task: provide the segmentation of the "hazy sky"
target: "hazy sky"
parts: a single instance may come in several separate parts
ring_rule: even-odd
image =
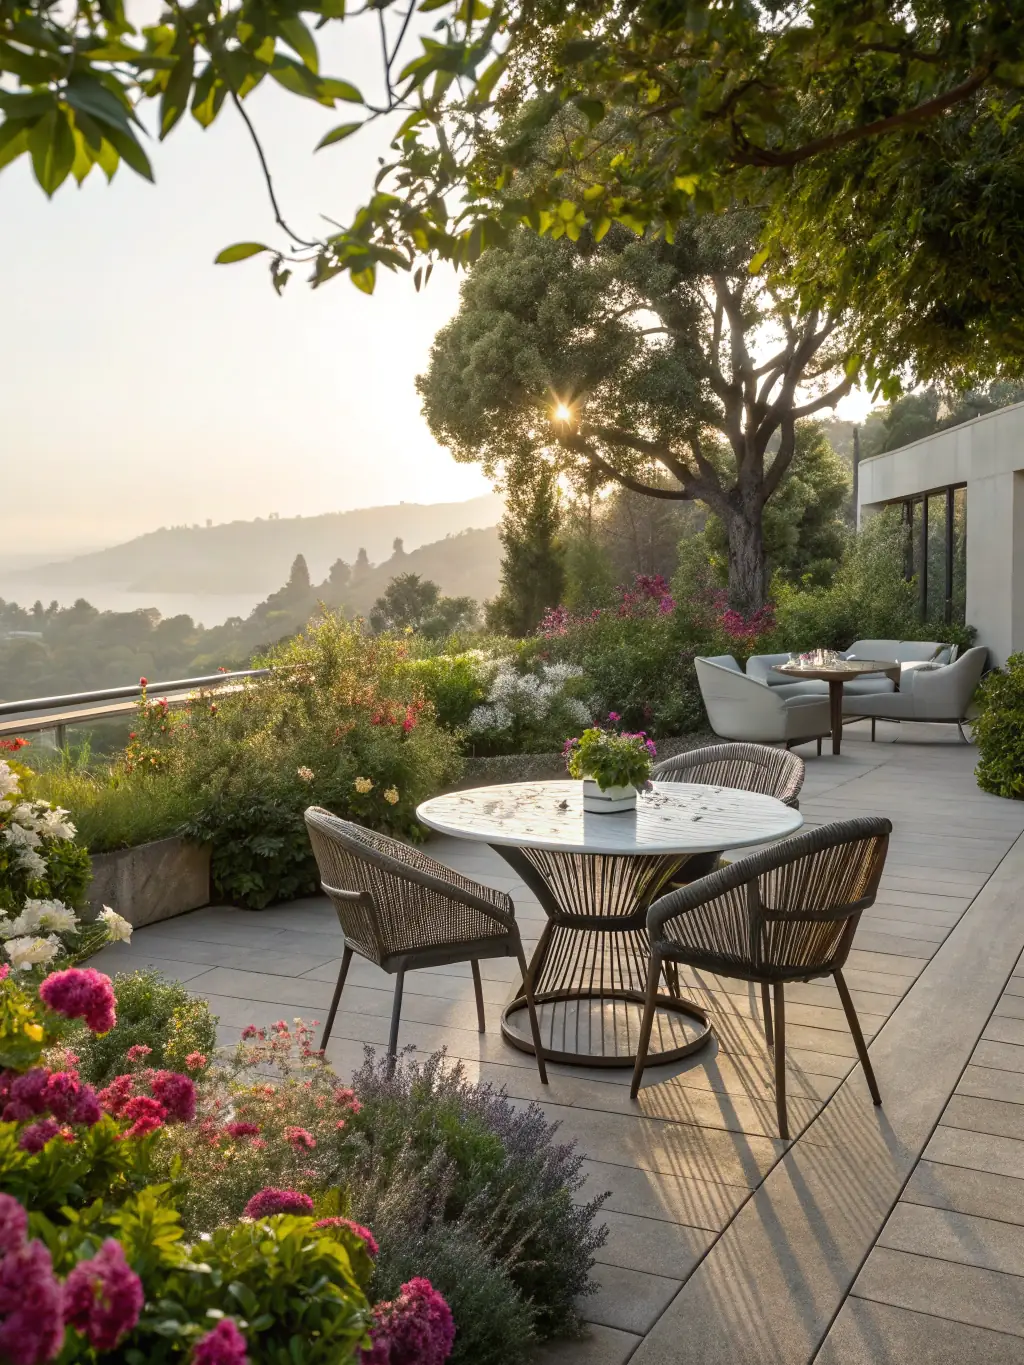
[[[417,296],[408,277],[383,274],[371,299],[340,278],[313,293],[296,275],[280,299],[273,294],[263,257],[229,267],[211,264],[219,248],[241,239],[278,242],[252,148],[236,115],[228,107],[206,133],[188,116],[152,153],[155,187],[122,166],[111,186],[96,169],[80,191],[71,179],[47,202],[24,159],[0,173],[0,353],[0,551],[52,553],[112,543],[161,524],[317,512],[408,500],[437,501],[474,496],[488,487],[477,468],[456,465],[433,441],[419,412],[413,377],[424,368],[431,338],[457,307],[457,279],[447,268],[437,267],[428,289]],[[351,105],[333,112],[286,94],[268,80],[245,102],[264,139],[281,202],[297,230],[318,228],[320,211],[343,222],[365,194],[387,141],[383,126],[314,155],[311,150],[325,131],[353,116]],[[322,48],[322,69],[368,88],[378,73],[374,31],[348,26]]]

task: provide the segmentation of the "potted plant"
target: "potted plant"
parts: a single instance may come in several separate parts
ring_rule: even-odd
[[[583,800],[585,812],[608,814],[635,810],[638,789],[648,783],[656,750],[654,743],[643,733],[615,733],[594,727],[585,730],[581,736],[567,741],[564,749],[569,775],[583,781]]]

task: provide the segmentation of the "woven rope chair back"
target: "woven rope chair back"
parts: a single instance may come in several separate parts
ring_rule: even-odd
[[[652,912],[663,921],[664,942],[670,953],[674,945],[693,963],[764,980],[790,980],[832,972],[845,963],[861,913],[873,902],[883,868],[891,826],[887,820],[866,817],[817,828],[743,859],[657,902]]]
[[[653,777],[659,781],[670,781],[735,788],[772,796],[793,807],[797,806],[805,771],[803,760],[797,755],[785,749],[751,743],[728,743],[700,748],[664,761],[653,768]]]
[[[447,871],[409,845],[314,807],[306,811],[306,823],[324,889],[334,904],[348,943],[377,963],[392,955],[504,934],[504,927],[477,909],[444,894],[433,883]]]

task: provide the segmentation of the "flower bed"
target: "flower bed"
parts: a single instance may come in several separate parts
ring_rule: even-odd
[[[577,1331],[576,1299],[588,1290],[592,1254],[604,1236],[593,1224],[602,1200],[576,1204],[582,1158],[554,1141],[554,1130],[535,1106],[522,1110],[435,1056],[423,1066],[368,1062],[345,1087],[311,1044],[311,1025],[248,1029],[230,1061],[214,1064],[211,1046],[179,1057],[183,1031],[206,1028],[180,987],[160,987],[149,977],[110,979],[91,969],[71,968],[34,981],[0,969],[0,1144],[0,1357],[18,1365],[98,1359],[228,1365],[358,1361],[363,1365],[519,1365],[540,1338]],[[163,1022],[137,1042],[146,999]],[[168,1013],[159,991],[173,992],[179,1010]]]

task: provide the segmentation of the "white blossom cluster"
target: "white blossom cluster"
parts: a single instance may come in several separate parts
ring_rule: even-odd
[[[0,839],[8,846],[14,866],[32,878],[45,878],[47,871],[45,840],[72,840],[77,832],[68,811],[41,800],[9,800],[20,795],[18,776],[5,761],[0,760]],[[0,913],[0,944],[14,971],[28,971],[37,966],[46,966],[69,948],[61,935],[77,935],[83,927],[73,908],[56,899],[28,899],[15,914]],[[132,931],[131,923],[109,907],[104,907],[95,921],[103,927],[104,935],[94,946],[99,946],[104,941],[129,941]]]
[[[68,818],[68,811],[41,800],[23,800],[13,804],[5,799],[19,793],[18,776],[4,760],[0,762],[0,837],[10,848],[16,866],[32,879],[45,878],[47,867],[42,847],[44,839],[67,840],[75,838],[76,829]]]
[[[556,710],[567,724],[589,725],[591,718],[589,708],[579,699],[565,695],[565,686],[570,680],[582,676],[583,670],[574,665],[563,663],[542,665],[537,673],[520,674],[512,661],[505,660],[498,664],[491,682],[487,702],[473,709],[467,726],[471,733],[508,730],[517,725],[538,725],[549,719]]]

